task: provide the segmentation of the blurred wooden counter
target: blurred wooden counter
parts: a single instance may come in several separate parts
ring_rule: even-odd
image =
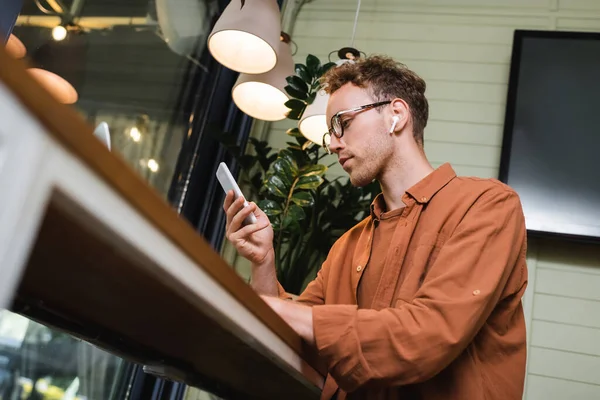
[[[72,108],[57,103],[45,91],[26,75],[24,63],[11,58],[0,48],[0,308],[8,308],[87,340],[124,358],[150,366],[156,371],[193,385],[204,386],[227,398],[311,399],[319,397],[322,378],[305,360],[309,358],[300,337],[261,300],[187,223],[183,220],[115,154],[111,154],[92,134],[92,129]]]

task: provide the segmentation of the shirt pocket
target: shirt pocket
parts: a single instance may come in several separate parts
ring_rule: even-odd
[[[440,233],[427,233],[420,236],[416,242],[412,244],[407,255],[406,265],[407,267],[405,275],[401,281],[398,288],[395,303],[396,307],[400,306],[405,303],[409,303],[414,299],[415,295],[425,281],[430,268],[436,261],[440,251],[446,241],[447,235]]]

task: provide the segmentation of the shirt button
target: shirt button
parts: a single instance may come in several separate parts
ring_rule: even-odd
[[[421,200],[422,202],[426,202],[427,201],[427,197],[422,197]]]
[[[356,270],[358,271],[356,272],[360,272],[362,270],[362,266],[359,265]]]

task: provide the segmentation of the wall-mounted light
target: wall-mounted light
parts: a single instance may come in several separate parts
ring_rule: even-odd
[[[241,73],[256,74],[264,73],[274,68],[277,63],[277,50],[279,46],[279,38],[281,30],[280,13],[276,0],[232,0],[225,9],[215,25],[208,39],[208,49],[217,61],[228,68]]]
[[[291,51],[289,35],[282,33],[278,51],[278,61],[276,66],[271,70],[262,74],[240,74],[232,90],[232,98],[236,105],[245,113],[254,118],[267,121],[275,121],[285,119],[289,108],[284,105],[289,99],[284,89],[287,84],[286,78],[294,73],[294,64]]]

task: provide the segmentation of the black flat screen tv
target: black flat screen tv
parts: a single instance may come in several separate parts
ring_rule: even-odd
[[[529,234],[558,236],[575,239],[600,241],[600,33],[541,31],[516,30],[514,36],[507,100],[499,179],[512,187],[520,196],[524,211]]]

